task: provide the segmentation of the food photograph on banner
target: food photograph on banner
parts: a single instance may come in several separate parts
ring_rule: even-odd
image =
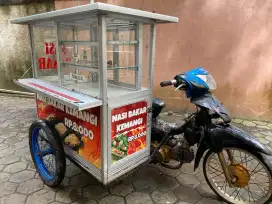
[[[37,94],[37,111],[39,119],[47,119],[55,129],[64,144],[73,150],[79,155],[92,164],[98,168],[100,168],[100,107],[97,107],[79,111],[76,109],[67,106],[59,101],[54,100],[45,96]]]
[[[112,109],[111,114],[111,146],[112,164],[145,148],[146,148],[147,123],[147,101],[141,101],[139,102],[119,107]]]

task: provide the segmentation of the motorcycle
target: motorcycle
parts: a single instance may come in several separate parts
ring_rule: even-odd
[[[244,131],[232,125],[230,116],[227,110],[224,106],[211,92],[216,89],[216,82],[208,71],[201,68],[197,68],[182,74],[176,75],[173,80],[160,82],[161,87],[169,86],[173,86],[178,90],[185,91],[187,98],[190,98],[190,102],[196,106],[196,112],[187,117],[184,124],[180,125],[166,122],[158,117],[166,103],[159,99],[153,99],[152,110],[151,145],[151,162],[172,169],[178,169],[185,163],[191,163],[194,159],[194,171],[198,168],[203,155],[203,173],[208,184],[215,194],[228,203],[235,204],[269,204],[272,200],[272,166],[268,156],[272,155],[269,149],[263,145],[253,137]],[[196,155],[192,147],[197,145]]]

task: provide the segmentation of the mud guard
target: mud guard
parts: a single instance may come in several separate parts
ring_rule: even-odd
[[[195,171],[198,167],[201,159],[204,154],[207,150],[211,150],[214,152],[219,153],[223,148],[228,147],[235,147],[243,149],[249,149],[260,154],[263,154],[271,156],[272,154],[270,150],[265,146],[263,145],[257,140],[244,131],[238,128],[231,125],[225,125],[227,126],[219,125],[215,125],[207,132],[205,132],[205,137],[200,141],[196,155],[194,167]]]

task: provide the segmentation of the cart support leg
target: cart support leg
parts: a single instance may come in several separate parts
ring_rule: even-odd
[[[98,63],[100,74],[100,96],[103,101],[103,104],[101,110],[101,131],[100,135],[101,139],[101,164],[102,180],[104,184],[106,184],[108,180],[108,144],[109,140],[108,135],[108,123],[107,118],[108,109],[107,105],[108,101],[107,96],[107,49],[106,44],[107,39],[106,22],[106,16],[102,15],[98,15],[99,21],[98,30],[99,36],[99,63]]]

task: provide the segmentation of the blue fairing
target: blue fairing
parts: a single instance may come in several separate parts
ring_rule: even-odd
[[[206,84],[210,82],[206,82],[208,77],[209,77],[213,80],[214,80],[210,75],[208,71],[207,71],[202,68],[197,68],[182,74],[180,74],[175,77],[177,81],[186,81],[188,86],[186,88],[186,94],[187,98],[191,98],[191,103],[196,105],[200,107],[204,107],[206,108],[214,111],[227,123],[231,122],[231,119],[228,112],[222,103],[215,97],[210,93],[210,88],[208,84]],[[206,79],[206,81],[205,81],[202,79]],[[211,82],[210,85],[212,84]]]
[[[191,70],[183,74],[177,75],[187,82],[189,87],[186,90],[186,94],[187,98],[191,98],[193,94],[195,96],[200,96],[208,92],[209,88],[207,84],[200,78],[195,75],[207,75],[210,73],[202,68],[197,68],[192,70]],[[201,87],[201,89],[195,89],[195,86]]]

